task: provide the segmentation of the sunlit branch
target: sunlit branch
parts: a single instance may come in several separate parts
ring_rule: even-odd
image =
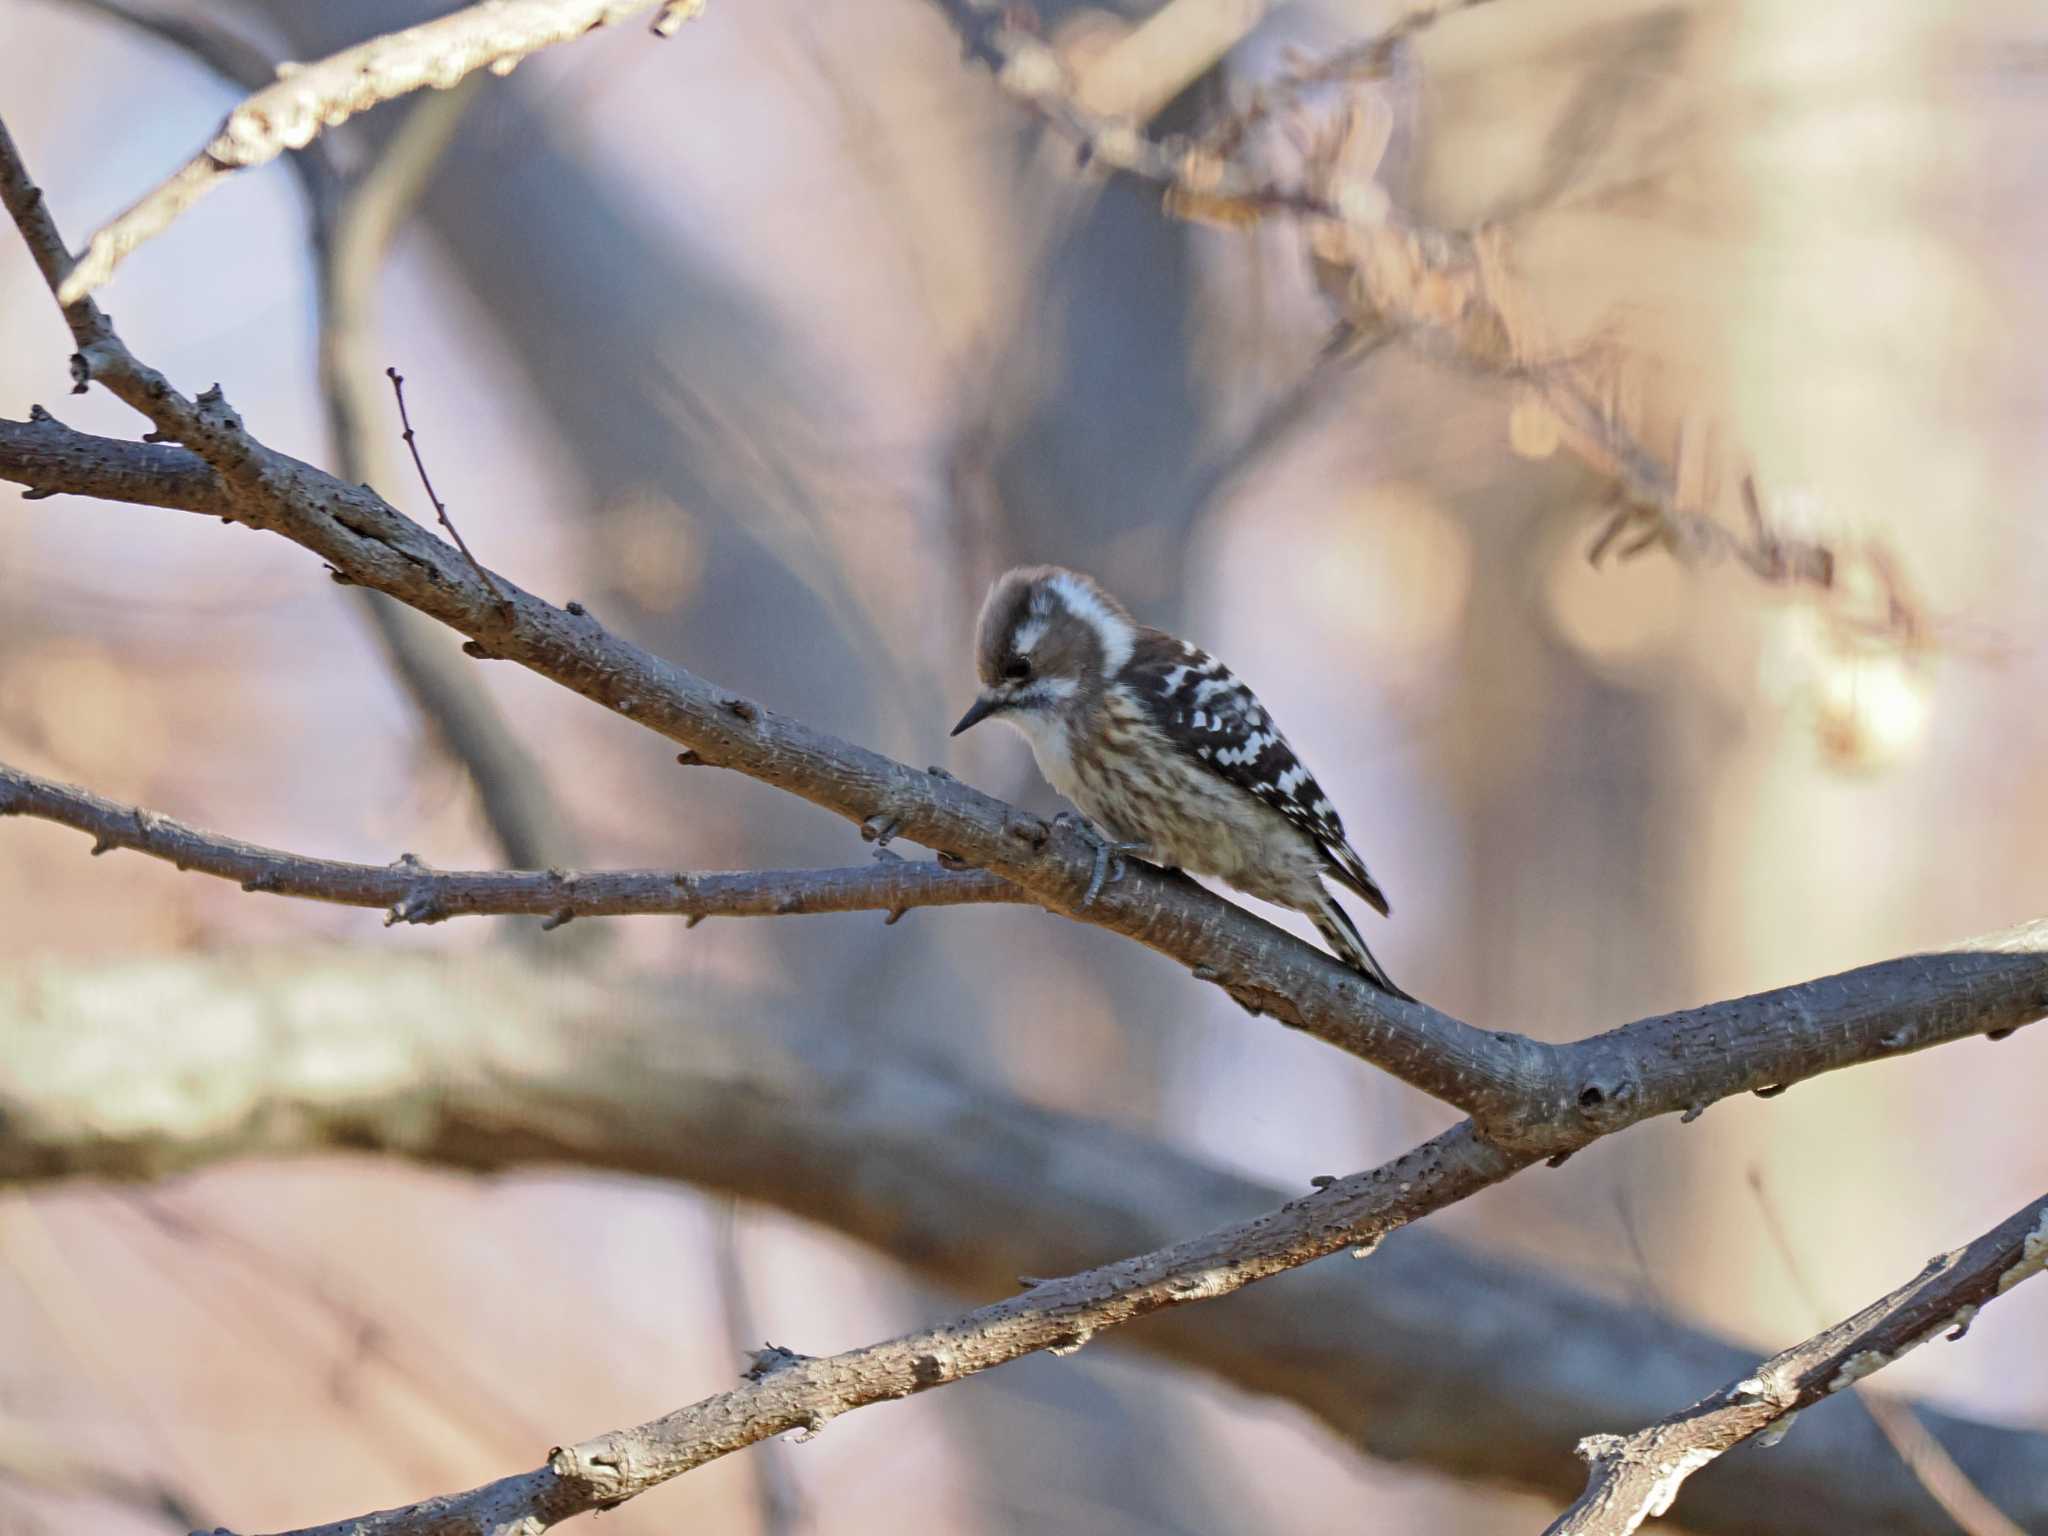
[[[308,65],[280,66],[277,82],[253,94],[231,111],[213,138],[181,168],[91,237],[87,251],[61,282],[59,300],[68,305],[87,298],[135,248],[159,234],[227,176],[307,145],[318,135],[373,107],[426,87],[447,89],[480,68],[506,74],[531,54],[652,8],[657,0],[491,0],[395,33],[379,36]]]
[[[2036,1200],[1969,1245],[1931,1260],[1921,1274],[1846,1320],[1763,1362],[1757,1370],[1677,1415],[1625,1436],[1603,1434],[1582,1440],[1578,1453],[1590,1464],[1588,1486],[1578,1501],[1547,1529],[1546,1536],[1628,1536],[1647,1520],[1667,1513],[1687,1478],[1748,1438],[1774,1430],[1782,1435],[1792,1415],[1867,1377],[1938,1336],[1960,1339],[1981,1308],[2048,1266],[2048,1196]]]

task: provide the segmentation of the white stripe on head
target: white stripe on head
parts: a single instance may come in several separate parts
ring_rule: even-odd
[[[1103,650],[1105,675],[1114,677],[1130,659],[1136,638],[1135,627],[1090,579],[1075,572],[1060,570],[1049,576],[1046,585],[1060,597],[1069,611],[1095,632]]]

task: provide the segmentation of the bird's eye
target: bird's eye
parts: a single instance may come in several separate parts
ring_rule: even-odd
[[[1023,681],[1031,676],[1031,663],[1023,657],[1013,657],[1002,666],[1001,675],[1007,681]]]

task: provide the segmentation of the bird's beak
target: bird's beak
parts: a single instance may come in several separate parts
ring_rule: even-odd
[[[956,737],[1005,705],[1000,697],[984,692],[969,708],[949,734]]]

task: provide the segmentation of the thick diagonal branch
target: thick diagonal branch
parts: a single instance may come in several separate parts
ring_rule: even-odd
[[[1765,1361],[1756,1371],[1678,1414],[1627,1436],[1604,1434],[1582,1440],[1578,1453],[1591,1465],[1587,1489],[1549,1529],[1545,1536],[1630,1536],[1645,1520],[1666,1514],[1687,1478],[1744,1440],[1788,1423],[1791,1416],[1870,1375],[1938,1336],[1960,1339],[1981,1308],[2048,1266],[2048,1196],[2043,1196],[1967,1246],[1932,1259],[1919,1275],[1848,1319]]]
[[[711,916],[780,916],[881,910],[895,916],[916,907],[1029,901],[1023,892],[995,874],[891,858],[870,865],[840,869],[691,872],[655,870],[583,871],[443,871],[431,869],[409,854],[386,866],[317,859],[220,836],[141,808],[116,804],[86,791],[0,764],[0,816],[23,815],[59,823],[94,836],[94,854],[128,848],[194,871],[238,882],[247,890],[349,906],[387,910],[387,923],[433,923],[460,916],[532,915],[557,926],[579,916],[675,915],[697,920]]]

